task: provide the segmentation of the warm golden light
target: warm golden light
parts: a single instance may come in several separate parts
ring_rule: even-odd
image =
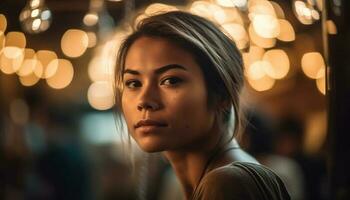
[[[311,155],[320,152],[321,149],[325,142],[327,138],[327,112],[325,111],[321,111],[323,112],[319,112],[311,114],[306,121],[305,133],[303,147],[305,152],[306,152]]]
[[[210,20],[215,21],[221,24],[222,23],[226,21],[226,14],[224,10],[219,6],[215,4],[209,2],[203,1],[196,1],[194,2],[193,2],[190,8],[190,12],[194,14],[198,15]]]
[[[242,17],[239,10],[236,8],[229,8],[224,10],[225,14],[224,20],[220,21],[223,22],[220,24],[230,23],[234,23],[239,24],[243,26],[244,26],[243,18]]]
[[[36,65],[36,67],[34,70],[34,74],[39,78],[43,78],[43,79],[47,78],[47,75],[45,73],[46,69],[48,65],[52,60],[57,59],[57,56],[55,52],[47,50],[38,50],[36,54],[38,60],[40,61],[41,65]]]
[[[80,30],[76,29],[70,29],[66,31],[62,37],[61,42],[61,48],[64,54],[69,57],[73,57],[73,58],[81,56],[86,50],[88,46],[89,42],[89,40],[88,36],[85,31]]]
[[[266,15],[258,14],[253,18],[252,22],[255,33],[264,38],[274,38],[278,36],[280,32],[280,26],[279,22],[277,18],[271,15]]]
[[[51,60],[49,64],[47,66],[44,73],[45,73],[45,78],[47,79],[53,77],[56,73],[59,67],[60,62],[59,59],[54,59],[52,60]]]
[[[232,7],[230,8],[237,7],[245,7],[247,4],[247,0],[216,0],[216,3],[221,6],[226,7]]]
[[[33,73],[30,74],[26,76],[19,76],[19,80],[22,85],[28,87],[35,85],[40,79],[41,78],[39,78]]]
[[[95,33],[93,32],[87,32],[88,40],[88,48],[92,48],[92,47],[96,46],[97,42],[97,37]]]
[[[268,76],[264,76],[260,79],[255,80],[251,79],[248,79],[248,82],[251,87],[255,90],[260,92],[265,91],[270,89],[274,86],[275,82],[275,80]]]
[[[36,64],[39,62],[36,59],[35,51],[32,49],[27,48],[25,49],[24,50],[24,57],[23,62],[21,66],[17,72],[16,73],[21,76],[26,76],[33,72],[33,69],[34,71]]]
[[[178,10],[175,6],[171,6],[166,4],[158,3],[154,3],[150,5],[145,9],[144,13],[147,15],[154,15],[154,14],[166,12]]]
[[[5,16],[6,15],[0,14],[0,32],[5,32],[7,27],[7,20]]]
[[[325,69],[325,63],[323,58],[321,54],[317,52],[308,52],[310,53],[305,53],[302,58],[301,63],[302,69],[306,76],[307,76],[310,78],[315,79],[320,78],[319,75],[320,77],[319,71],[323,69]]]
[[[270,48],[276,45],[276,39],[274,38],[264,38],[259,36],[254,30],[253,26],[251,24],[248,29],[249,35],[252,42],[256,45],[263,48]]]
[[[295,40],[295,32],[293,27],[290,23],[289,21],[283,19],[279,19],[280,28],[280,32],[276,39],[278,39],[285,42],[290,42]]]
[[[276,14],[276,17],[279,19],[283,19],[285,18],[285,14],[283,10],[279,4],[273,1],[269,1],[273,7]]]
[[[333,35],[337,34],[337,29],[335,23],[331,20],[327,20],[326,23],[327,30],[328,34],[332,34]]]
[[[74,70],[73,66],[69,60],[63,59],[59,59],[52,61],[49,65],[47,71],[52,73],[55,71],[54,75],[46,79],[47,84],[51,87],[55,89],[62,89],[68,86],[71,82],[73,78],[74,74]],[[51,63],[54,63],[52,66]],[[57,64],[55,63],[53,62],[57,62]],[[51,65],[53,69],[51,69]],[[57,69],[56,68],[57,65]]]
[[[32,30],[34,31],[38,31],[40,28],[42,22],[41,19],[34,19],[32,25]]]
[[[4,33],[0,31],[0,52],[1,52],[5,45],[5,41],[6,41]]]
[[[89,76],[92,81],[108,81],[113,79],[113,65],[109,65],[108,60],[102,57],[94,57],[90,62],[88,68],[88,72]]]
[[[23,61],[24,56],[23,49],[19,49],[18,47],[5,47],[0,57],[0,67],[2,72],[6,74],[12,74],[16,72],[20,68]]]
[[[269,65],[264,65],[264,69],[267,75],[274,79],[281,79],[285,77],[288,73],[290,68],[290,64],[288,56],[285,51],[278,49],[273,49],[266,52],[263,57],[263,60],[269,63]]]
[[[313,10],[307,7],[305,3],[302,1],[295,1],[294,4],[294,8],[296,15],[296,16],[300,22],[306,25],[309,25],[313,23],[314,19],[313,17],[317,17],[315,13],[315,11],[313,14]]]
[[[87,26],[92,26],[96,25],[99,19],[99,18],[96,12],[93,12],[86,14],[83,19],[83,23]]]
[[[246,69],[248,69],[250,65],[256,61],[257,61],[261,60],[265,52],[266,51],[262,48],[257,46],[251,46],[249,47],[249,51],[248,53],[244,53],[242,54],[243,58],[244,65]]]
[[[264,0],[250,0],[249,2],[248,0],[248,5],[249,17],[252,21],[255,15],[269,15],[275,17],[276,17],[276,14],[273,6],[270,1]]]
[[[248,36],[245,29],[242,25],[234,23],[228,23],[230,24],[226,24],[222,25],[222,29],[223,28],[225,33],[226,33],[234,40],[236,44],[239,49],[243,49],[247,47],[249,40]]]
[[[254,80],[258,80],[263,78],[266,74],[264,69],[268,67],[267,65],[271,65],[269,63],[265,61],[260,61],[260,60],[252,63],[247,69],[246,74],[248,78],[249,79]]]
[[[324,76],[321,78],[316,79],[316,84],[319,91],[324,95],[326,94],[326,85],[325,76]]]
[[[323,0],[316,0],[316,4],[319,10],[322,11],[323,9]]]
[[[113,87],[111,83],[112,82],[104,81],[96,81],[98,82],[93,82],[90,86],[88,90],[87,96],[89,104],[94,108],[98,110],[106,110],[112,108],[114,104],[114,94]]]
[[[25,35],[21,32],[8,32],[6,36],[6,40],[5,45],[9,47],[12,46],[24,49],[26,45],[26,40]]]
[[[20,99],[14,99],[10,104],[10,110],[9,108],[11,120],[16,124],[20,125],[24,125],[28,122],[29,116],[29,108],[27,104],[24,100]]]
[[[41,62],[36,59],[25,59],[23,62],[21,67],[17,73],[20,76],[27,76],[34,72],[35,69],[42,69],[42,67]]]
[[[41,0],[32,0],[30,3],[31,8],[34,9],[38,7],[39,7],[40,3],[41,5]]]
[[[6,57],[10,59],[16,59],[20,57],[21,56],[23,56],[24,49],[18,47],[12,46],[5,46],[7,47],[3,48],[2,54]]]

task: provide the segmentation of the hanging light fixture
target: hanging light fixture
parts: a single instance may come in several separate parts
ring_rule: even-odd
[[[46,31],[50,26],[52,19],[52,14],[50,10],[48,8],[45,3],[45,0],[29,0],[26,5],[21,12],[19,18],[23,30],[28,33],[33,34],[34,34]]]

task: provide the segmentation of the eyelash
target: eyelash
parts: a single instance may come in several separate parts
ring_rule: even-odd
[[[180,83],[184,81],[180,78],[176,77],[168,77],[160,81],[160,85],[164,85],[170,87],[174,87],[178,85]],[[137,80],[131,79],[133,80],[127,80],[124,85],[128,88],[130,89],[134,89],[138,87],[141,87],[141,82]],[[136,83],[136,87],[135,85]],[[169,83],[166,83],[167,82]]]

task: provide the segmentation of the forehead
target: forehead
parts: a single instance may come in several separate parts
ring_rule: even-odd
[[[169,64],[179,64],[185,66],[191,66],[195,65],[198,67],[192,54],[187,51],[183,48],[171,41],[167,39],[158,37],[148,37],[144,36],[137,39],[131,46],[127,53],[125,61],[125,68],[131,69],[140,68],[154,68],[162,66]]]

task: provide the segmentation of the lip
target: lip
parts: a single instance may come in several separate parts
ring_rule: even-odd
[[[165,123],[160,121],[148,119],[144,119],[142,120],[141,120],[134,125],[134,127],[135,129],[143,127],[165,127],[168,125]]]

